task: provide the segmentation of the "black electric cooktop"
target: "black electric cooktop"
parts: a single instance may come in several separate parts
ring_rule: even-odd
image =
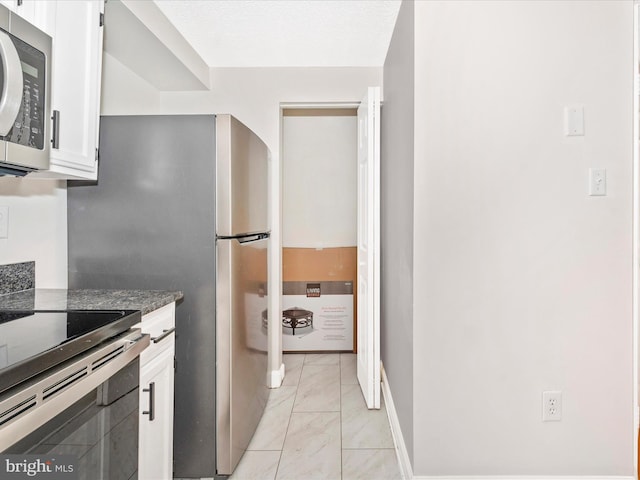
[[[13,311],[0,311],[0,393],[68,360],[75,356],[96,346],[101,343],[126,331],[141,320],[141,312],[134,310],[82,311]]]

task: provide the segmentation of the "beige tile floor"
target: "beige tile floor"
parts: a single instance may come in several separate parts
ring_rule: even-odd
[[[281,388],[272,390],[264,415],[246,452],[231,478],[237,480],[398,480],[402,478],[397,460],[383,399],[381,410],[367,410],[356,377],[356,362],[354,354],[286,354],[284,358],[286,376]]]

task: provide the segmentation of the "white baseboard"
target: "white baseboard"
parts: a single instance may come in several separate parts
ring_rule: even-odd
[[[278,370],[274,370],[268,373],[267,383],[270,388],[279,388],[281,385],[285,375],[285,366],[283,362]]]
[[[403,480],[635,480],[636,476],[593,476],[589,475],[575,476],[564,476],[544,475],[540,476],[522,475],[474,475],[460,476],[456,475],[446,476],[414,476],[412,467],[401,430],[397,414],[383,365],[381,364],[382,393],[384,397],[386,409],[391,428],[391,431]]]
[[[419,477],[414,477],[411,464],[405,442],[401,430],[399,421],[386,375],[383,364],[381,362],[381,377],[382,393],[384,397],[386,410],[388,416],[397,457],[401,470],[402,478],[405,480],[417,479]]]
[[[633,414],[636,428],[634,432],[633,439],[633,464],[638,466],[638,429],[640,429],[640,410],[637,405],[633,410]]]

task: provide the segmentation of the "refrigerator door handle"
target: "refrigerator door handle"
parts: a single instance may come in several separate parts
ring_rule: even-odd
[[[240,244],[243,244],[250,243],[262,240],[269,238],[269,234],[267,233],[262,233],[258,234],[249,236],[241,237],[237,239]]]
[[[262,233],[250,234],[230,236],[216,236],[216,240],[237,240],[241,244],[250,243],[263,240],[269,238],[270,235],[267,231]]]

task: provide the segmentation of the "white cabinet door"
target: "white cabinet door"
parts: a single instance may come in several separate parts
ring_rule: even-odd
[[[55,13],[56,2],[53,0],[25,0],[17,9],[17,13],[23,18],[31,23],[52,37],[53,37],[54,33],[52,26],[51,19]]]
[[[57,142],[52,145],[49,170],[30,174],[34,177],[46,177],[76,179],[97,179],[97,156],[99,121],[103,31],[101,15],[104,11],[104,0],[0,0],[1,4],[53,37],[51,85],[51,109],[57,113]]]
[[[53,43],[52,88],[52,111],[58,112],[58,140],[51,150],[51,162],[50,171],[66,178],[96,179],[97,175],[97,158],[103,31],[101,24],[101,14],[104,10],[104,0],[56,0],[55,5],[55,13],[52,20],[54,30]]]
[[[39,28],[52,37],[54,32],[50,29],[50,18],[55,8],[55,0],[25,0],[21,1],[15,0],[0,0],[0,5],[4,6],[21,17]]]
[[[170,343],[152,360],[141,366],[140,375],[139,453],[138,479],[142,480],[173,479],[173,421],[174,399],[174,339],[170,337]]]
[[[33,19],[35,13],[36,3],[41,3],[36,0],[26,0],[21,1],[17,0],[0,0],[0,4],[1,4],[24,19],[34,24]]]

